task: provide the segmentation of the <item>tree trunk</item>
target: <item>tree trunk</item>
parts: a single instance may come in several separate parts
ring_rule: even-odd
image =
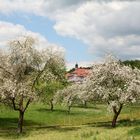
[[[116,122],[119,114],[116,113],[116,115],[115,113],[112,121],[112,127],[116,127]]]
[[[70,112],[71,106],[68,106],[68,114],[70,114]]]
[[[87,101],[84,101],[84,106],[86,109],[87,105]]]
[[[50,102],[50,109],[52,112],[54,107],[53,104],[53,99],[51,99]]]
[[[18,127],[18,131],[17,129],[18,133],[22,133],[23,122],[24,116],[24,112],[20,110],[19,112],[19,116]]]
[[[113,107],[114,116],[112,122],[112,127],[116,127],[116,125],[117,119],[120,113],[123,106],[122,104],[121,104],[118,111],[117,112],[116,107]]]
[[[20,99],[19,106],[20,107],[16,107],[15,98],[12,98],[12,101],[13,107],[15,111],[19,111],[19,115],[18,126],[17,131],[18,133],[22,133],[23,121],[24,117],[24,113],[28,107],[31,101],[31,99],[29,98],[24,109],[23,104],[23,94]]]

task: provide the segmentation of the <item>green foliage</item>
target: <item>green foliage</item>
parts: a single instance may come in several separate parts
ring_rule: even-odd
[[[55,57],[57,58],[50,58],[47,65],[47,69],[49,69],[49,70],[56,78],[56,80],[62,82],[64,85],[66,81],[65,76],[66,72],[65,65],[63,58]]]
[[[69,70],[68,73],[70,73],[76,70],[74,69],[76,68],[73,68]]]
[[[57,90],[61,89],[65,88],[64,87],[63,83],[62,83],[58,81],[49,81],[51,82],[44,83],[40,83],[38,87],[38,88],[40,99],[43,103],[49,103],[50,100],[52,100],[54,95],[57,91]]]
[[[53,104],[53,98],[54,94],[58,91],[57,90],[64,88],[68,83],[65,76],[66,72],[65,66],[65,62],[64,62],[63,58],[62,58],[58,56],[53,56],[55,57],[51,57],[47,62],[46,68],[45,69],[43,73],[43,77],[39,78],[36,84],[36,90],[38,94],[39,98],[39,100],[43,102],[44,103]],[[48,74],[51,78],[49,80],[45,79],[45,75],[46,77]]]
[[[140,60],[127,60],[123,62],[125,65],[130,66],[134,69],[135,67],[139,69],[140,69]]]

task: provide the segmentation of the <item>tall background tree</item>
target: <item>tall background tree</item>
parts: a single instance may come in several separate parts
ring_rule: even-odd
[[[124,64],[128,66],[131,66],[133,69],[136,68],[140,69],[140,60],[127,60],[122,62],[124,63]]]

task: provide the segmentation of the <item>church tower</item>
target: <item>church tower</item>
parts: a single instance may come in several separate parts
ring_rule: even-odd
[[[78,68],[78,64],[76,62],[75,67],[76,70]]]

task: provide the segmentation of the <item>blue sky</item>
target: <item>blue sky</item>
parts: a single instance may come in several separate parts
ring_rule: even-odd
[[[44,17],[33,15],[27,15],[23,13],[14,13],[16,14],[6,15],[6,16],[1,14],[0,16],[0,20],[2,21],[11,22],[11,23],[23,25],[26,29],[31,31],[33,32],[37,32],[41,34],[45,37],[47,38],[47,39],[50,43],[54,43],[59,45],[65,48],[66,50],[66,60],[69,61],[75,62],[75,63],[79,61],[89,61],[93,60],[92,55],[88,53],[87,46],[86,44],[79,40],[75,38],[69,37],[65,37],[58,34],[57,33],[53,28],[55,22],[51,20],[46,17]]]
[[[70,67],[74,66],[75,63],[86,61],[93,61],[94,59],[93,55],[89,53],[87,48],[87,44],[86,44],[80,40],[73,37],[65,36],[67,37],[59,35],[54,29],[53,27],[55,23],[55,21],[51,20],[50,19],[46,17],[38,16],[30,14],[20,13],[14,13],[9,15],[0,14],[0,20],[2,21],[9,22],[14,24],[18,24],[22,25],[28,30],[39,33],[45,37],[50,43],[54,43],[65,48],[65,58],[68,63],[72,63]]]
[[[71,67],[77,62],[82,66],[91,64],[93,62],[99,61],[108,53],[112,53],[120,59],[126,60],[127,59],[140,59],[140,13],[140,2],[136,1],[129,1],[121,2],[123,1],[103,0],[98,1],[96,0],[56,0],[5,0],[0,0],[0,46],[4,46],[6,42],[14,37],[19,36],[25,33],[28,34],[28,33],[39,38],[41,47],[45,47],[50,44],[54,44],[59,47],[63,48],[65,51],[66,61],[68,66]]]

